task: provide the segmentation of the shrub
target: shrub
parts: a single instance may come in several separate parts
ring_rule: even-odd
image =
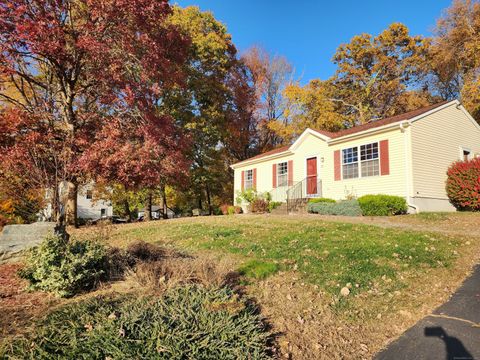
[[[268,208],[268,212],[270,212],[274,209],[280,206],[281,204],[282,206],[282,202],[275,202],[271,201],[270,203],[269,201]]]
[[[229,206],[227,211],[228,215],[234,215],[235,213],[235,207],[233,206]]]
[[[269,336],[257,310],[254,306],[227,288],[206,288],[195,284],[170,289],[161,297],[148,296],[138,297],[98,297],[70,304],[56,310],[38,322],[35,330],[24,337],[15,339],[5,348],[0,357],[42,359],[60,358],[65,359],[252,359],[268,359],[268,348]]]
[[[268,211],[268,207],[269,203],[267,200],[261,198],[257,198],[250,203],[249,207],[251,212],[254,213],[263,213]]]
[[[242,203],[244,200],[246,203],[250,203],[252,202],[259,197],[260,197],[260,194],[257,193],[256,189],[252,188],[248,188],[250,189],[247,189],[237,193],[237,203]]]
[[[326,202],[313,203],[309,203],[307,206],[308,211],[312,213],[320,214],[325,215],[332,215],[355,216],[361,216],[362,212],[357,200],[345,200],[334,203]]]
[[[241,214],[243,211],[241,206],[234,206],[234,210],[235,214]]]
[[[328,198],[312,198],[308,200],[308,203],[336,203],[336,201],[332,199]]]
[[[359,198],[358,201],[361,209],[364,216],[388,216],[404,214],[406,213],[408,209],[406,201],[403,197],[378,194],[380,195],[366,195]]]
[[[26,266],[18,274],[22,277],[30,282],[29,288],[32,289],[52,292],[59,296],[64,297],[72,296],[80,291],[92,289],[100,279],[106,275],[107,261],[107,255],[106,248],[98,242],[94,241],[76,241],[74,240],[66,241],[56,236],[49,236],[38,246],[29,251],[26,258]]]
[[[461,210],[480,211],[480,158],[475,159],[463,162],[457,162],[451,165],[447,172],[446,191],[451,203],[458,209]]]
[[[226,204],[222,204],[220,207],[220,209],[223,215],[227,215],[228,213],[228,209],[229,209],[231,205]]]

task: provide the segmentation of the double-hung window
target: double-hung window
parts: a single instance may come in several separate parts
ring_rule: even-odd
[[[343,149],[343,163],[342,168],[343,178],[346,179],[356,178],[359,176],[358,163],[358,147],[353,147],[351,148]]]
[[[277,165],[277,185],[278,187],[287,186],[288,184],[288,163],[286,162],[282,162]]]
[[[349,179],[363,177],[376,176],[380,174],[379,153],[379,147],[378,142],[368,144],[349,148],[347,148],[342,150],[342,167],[343,179]]]
[[[254,169],[245,171],[245,189],[249,189],[253,188],[253,170]]]
[[[379,165],[379,151],[378,142],[360,146],[361,173],[361,177],[378,176],[380,172]]]

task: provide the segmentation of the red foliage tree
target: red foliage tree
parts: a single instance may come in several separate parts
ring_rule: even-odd
[[[451,165],[447,172],[448,177],[446,184],[446,190],[451,203],[458,209],[465,210],[480,211],[480,157],[472,160],[455,162],[455,163]]]
[[[17,171],[19,176],[26,176],[25,171],[36,173],[48,172],[48,178],[55,179],[55,189],[60,181],[71,183],[70,204],[72,219],[76,219],[76,188],[86,178],[105,178],[138,186],[155,182],[164,173],[172,174],[172,163],[176,162],[175,170],[183,171],[181,153],[165,151],[181,136],[174,129],[173,120],[165,115],[159,115],[156,109],[164,91],[182,82],[182,65],[185,60],[189,42],[174,26],[167,24],[166,18],[172,13],[167,0],[0,0],[0,99],[7,105],[0,115],[0,128],[5,131],[2,135],[0,163]],[[130,169],[137,174],[127,176]],[[41,151],[54,153],[43,156]]]

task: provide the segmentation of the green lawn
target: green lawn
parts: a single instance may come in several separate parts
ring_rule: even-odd
[[[338,288],[351,283],[353,292],[361,292],[369,289],[382,278],[397,280],[388,282],[388,290],[394,290],[403,286],[399,274],[403,272],[422,272],[426,269],[446,266],[450,266],[455,256],[454,251],[460,240],[437,234],[381,228],[376,226],[319,221],[313,218],[248,216],[222,216],[185,219],[119,226],[111,235],[112,243],[120,244],[136,240],[143,240],[192,252],[205,251],[232,255],[241,262],[240,268],[247,276],[263,278],[279,270],[298,270],[305,280],[315,284],[332,293],[338,293]]]

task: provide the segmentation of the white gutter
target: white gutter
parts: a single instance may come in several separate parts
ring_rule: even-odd
[[[255,159],[245,160],[241,162],[230,165],[230,168],[234,169],[242,167],[251,165],[265,161],[272,160],[286,155],[290,155],[293,154],[291,150],[287,149],[287,150],[277,153],[270,155],[260,157]]]
[[[405,169],[405,178],[406,194],[406,198],[407,206],[414,209],[414,210],[417,215],[420,211],[419,207],[411,202],[411,198],[410,194],[411,190],[410,185],[410,177],[411,179],[410,166],[411,166],[410,155],[409,129],[411,125],[411,121],[403,121],[399,124],[400,130],[404,136],[404,147]]]

